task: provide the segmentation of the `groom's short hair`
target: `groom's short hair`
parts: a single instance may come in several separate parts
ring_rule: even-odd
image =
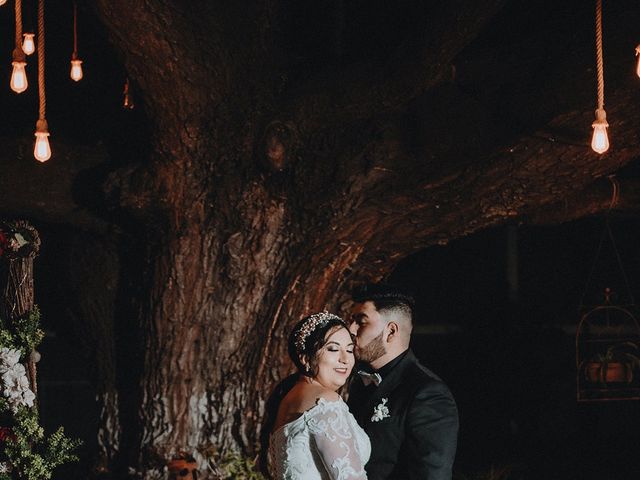
[[[408,318],[409,322],[413,320],[413,310],[415,306],[415,302],[412,296],[397,287],[386,284],[364,284],[355,288],[352,293],[352,298],[354,302],[361,303],[371,301],[374,305],[377,311],[382,314],[391,312],[398,313]]]

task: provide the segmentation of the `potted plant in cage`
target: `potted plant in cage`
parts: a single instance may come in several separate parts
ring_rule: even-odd
[[[632,342],[623,342],[609,346],[605,353],[598,353],[585,360],[582,365],[582,371],[585,379],[592,383],[610,384],[611,383],[624,383],[629,384],[633,382],[635,375],[640,368],[640,352],[637,345]]]

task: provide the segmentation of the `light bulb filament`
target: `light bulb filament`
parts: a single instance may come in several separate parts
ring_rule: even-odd
[[[70,75],[71,79],[77,82],[83,78],[82,60],[76,59],[72,59],[71,62],[71,66]]]
[[[21,93],[25,91],[28,86],[28,82],[25,69],[26,62],[20,61],[12,61],[13,69],[10,82],[10,86],[13,91],[17,93]]]
[[[23,34],[24,38],[22,48],[23,52],[27,55],[29,55],[33,54],[35,50],[34,35],[33,33],[25,33]]]
[[[48,138],[50,133],[46,132],[42,132],[36,131],[35,136],[36,136],[36,140],[34,148],[34,155],[35,159],[41,162],[44,162],[50,159],[51,155],[51,151]]]
[[[607,131],[607,127],[603,125],[594,125],[594,129],[591,146],[594,151],[600,154],[606,152],[609,148],[609,143]]]

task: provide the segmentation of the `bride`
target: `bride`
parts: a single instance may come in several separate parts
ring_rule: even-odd
[[[347,326],[343,320],[333,314],[322,312],[304,318],[294,328],[289,338],[289,354],[299,372],[279,384],[267,404],[267,417],[263,431],[263,453],[268,448],[268,464],[271,475],[277,480],[362,480],[367,478],[364,466],[370,455],[370,445],[368,437],[360,427],[337,392],[346,382],[354,365],[354,343]]]

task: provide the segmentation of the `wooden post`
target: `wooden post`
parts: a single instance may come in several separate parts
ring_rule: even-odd
[[[24,240],[24,243],[14,240],[14,244],[5,250],[1,271],[0,280],[2,287],[2,297],[0,301],[0,317],[6,321],[8,326],[12,327],[15,321],[33,309],[34,305],[33,266],[33,260],[39,252],[40,242],[37,230],[25,221],[18,221],[10,226],[13,232],[11,236]],[[37,398],[36,366],[33,353],[27,360],[26,366],[32,390]],[[3,232],[7,234],[11,232]]]

